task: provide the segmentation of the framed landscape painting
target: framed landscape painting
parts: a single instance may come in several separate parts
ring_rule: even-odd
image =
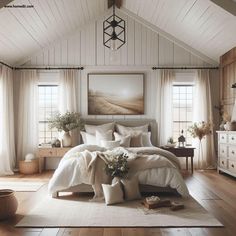
[[[139,115],[144,114],[144,74],[139,73],[135,74],[88,74],[88,114],[91,115]]]

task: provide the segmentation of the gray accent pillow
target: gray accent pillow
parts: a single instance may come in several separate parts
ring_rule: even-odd
[[[121,179],[121,182],[123,186],[125,198],[125,200],[132,200],[141,199],[141,196],[139,188],[139,182],[137,177],[133,177],[132,179]]]

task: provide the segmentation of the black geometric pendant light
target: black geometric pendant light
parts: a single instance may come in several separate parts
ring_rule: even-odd
[[[122,46],[125,44],[126,40],[125,41],[126,36],[125,27],[125,21],[121,18],[115,14],[115,10],[116,4],[115,0],[113,0],[112,3],[113,10],[113,14],[109,17],[103,22],[103,42],[104,46],[112,50],[117,50]]]

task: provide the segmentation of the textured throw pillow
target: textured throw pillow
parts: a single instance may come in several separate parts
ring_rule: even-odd
[[[123,147],[130,147],[131,136],[129,135],[124,136],[119,134],[116,132],[114,132],[114,136],[116,141],[120,141],[120,146]]]
[[[147,132],[149,133],[142,133],[142,146],[145,147],[153,147],[151,140],[151,132]]]
[[[120,146],[120,141],[119,140],[117,141],[111,141],[101,140],[101,147],[103,147],[110,150]]]
[[[87,133],[94,134],[95,136],[96,132],[96,131],[105,132],[109,130],[115,131],[114,130],[115,123],[111,122],[113,123],[109,123],[101,125],[89,125],[85,124],[85,130]]]
[[[123,197],[123,193],[122,189],[121,184],[120,182],[116,182],[116,183],[112,185],[102,184],[103,191],[106,204],[107,205],[109,205],[123,202],[124,201]]]
[[[121,179],[121,182],[123,186],[125,198],[125,200],[134,200],[139,199],[141,198],[141,194],[140,194],[138,178],[136,177],[131,178],[133,179]]]
[[[85,132],[83,131],[80,132],[80,133],[82,137],[83,141],[84,144],[93,145],[97,145],[96,136]]]
[[[106,131],[100,131],[96,130],[96,139],[97,145],[101,146],[101,141],[103,140],[108,141],[112,141],[113,135],[112,137],[113,132],[112,130]]]
[[[148,126],[149,126],[148,124],[141,126],[133,127],[129,127],[118,124],[116,124],[116,129],[118,133],[123,135],[127,135],[134,132],[148,132]]]
[[[142,141],[142,133],[140,132],[133,132],[129,135],[131,135],[130,147],[141,147],[143,146]]]
[[[147,133],[148,131],[148,124],[147,124],[143,126],[131,127],[127,127],[122,125],[116,124],[116,130],[117,130],[119,134],[124,135],[129,135],[131,136],[130,147],[141,147],[143,146],[142,141],[142,133]]]

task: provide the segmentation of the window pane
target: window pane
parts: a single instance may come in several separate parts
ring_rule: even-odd
[[[56,129],[50,130],[48,126],[48,120],[51,116],[53,113],[58,111],[58,86],[54,85],[49,85],[43,86],[45,85],[40,85],[38,86],[39,96],[39,144],[52,142],[51,141],[52,139],[57,137],[58,136],[57,131]]]
[[[187,133],[188,128],[192,123],[192,117],[193,97],[193,86],[189,84],[184,85],[182,84],[177,84],[173,85],[173,115],[172,120],[173,118],[173,135],[174,141],[177,141],[179,136],[181,135],[181,131],[183,130],[183,135],[185,136],[186,140],[186,144],[192,144],[192,138],[188,132]]]

